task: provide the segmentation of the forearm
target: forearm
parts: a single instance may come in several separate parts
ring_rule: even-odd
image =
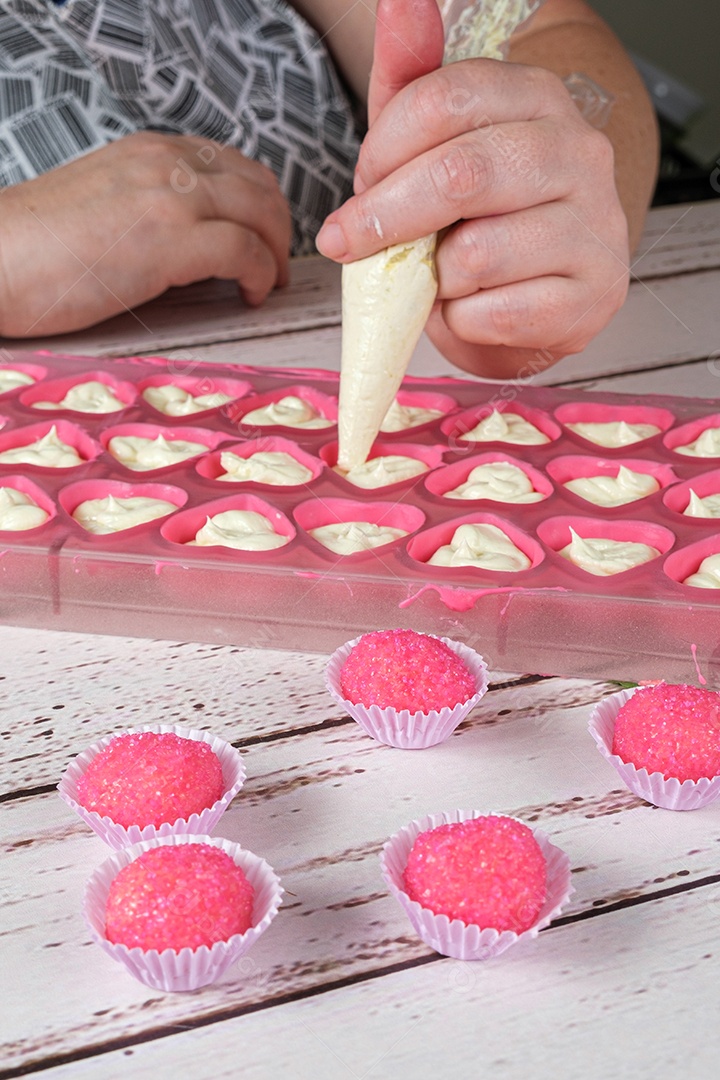
[[[547,68],[563,78],[574,72],[586,75],[615,97],[607,125],[602,129],[613,145],[615,156],[615,171],[618,193],[628,220],[631,251],[637,246],[642,230],[646,211],[651,199],[656,177],[658,154],[657,126],[652,105],[641,80],[620,42],[601,20],[591,14],[587,21],[561,21],[544,26],[540,18],[523,34],[511,43],[509,59],[514,62]]]

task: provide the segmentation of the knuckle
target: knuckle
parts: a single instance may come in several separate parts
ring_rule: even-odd
[[[490,276],[497,271],[503,260],[503,246],[500,241],[496,227],[488,220],[481,220],[465,227],[460,227],[455,233],[456,258],[463,275],[479,281]]]
[[[611,142],[602,132],[587,126],[583,136],[582,157],[585,164],[603,173],[612,176],[614,172],[614,152]]]
[[[448,113],[458,111],[454,106],[458,89],[456,79],[452,79],[441,68],[428,77],[420,79],[410,86],[405,107],[408,122],[417,124],[417,116],[422,116],[428,126],[434,127],[438,120],[446,120]]]
[[[493,187],[494,173],[491,157],[476,147],[464,142],[459,144],[452,145],[432,164],[430,178],[437,194],[443,201],[452,205],[463,203],[466,199]]]
[[[512,344],[516,337],[519,330],[527,330],[530,324],[531,314],[527,301],[521,293],[505,289],[501,289],[491,293],[491,301],[488,312],[492,328],[499,344]]]

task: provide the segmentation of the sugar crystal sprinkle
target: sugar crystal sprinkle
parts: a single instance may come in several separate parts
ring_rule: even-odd
[[[516,819],[498,815],[488,815],[460,822],[445,824],[420,834],[411,849],[404,874],[405,889],[410,898],[438,915],[442,914],[482,928],[521,933],[536,922],[546,897],[546,865],[544,856],[531,830]]]
[[[79,801],[86,809],[111,818],[114,822],[126,828],[133,824],[142,828],[151,824],[157,827],[166,822],[173,823],[212,806],[223,794],[223,778],[220,760],[208,743],[178,736],[174,733],[141,732],[119,735],[93,759],[77,785]]]
[[[659,771],[666,779],[675,778],[682,782],[720,775],[720,696],[718,692],[691,686],[661,683],[637,691],[620,708],[615,720],[612,752],[638,769],[644,768],[651,774]]]
[[[180,845],[164,845],[149,849],[121,870],[111,884],[106,904],[106,936],[112,943],[152,950],[210,947],[215,943],[246,932],[252,924],[254,889],[243,872],[223,850],[208,844],[189,843]]]

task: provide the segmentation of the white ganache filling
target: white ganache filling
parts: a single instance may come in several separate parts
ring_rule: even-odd
[[[616,476],[602,475],[578,478],[568,481],[564,485],[567,489],[593,504],[609,508],[626,504],[642,498],[658,490],[660,485],[650,474],[639,473],[621,465]]]
[[[501,529],[491,524],[479,524],[463,524],[456,529],[450,543],[437,549],[428,562],[432,565],[451,567],[464,566],[472,566],[484,569],[505,572],[521,571],[531,567],[531,561],[510,539]]]
[[[431,310],[437,291],[437,279],[434,261],[436,233],[413,242],[397,244],[368,257],[342,266],[342,337],[338,429],[338,465],[346,472],[364,463],[394,400]]]
[[[442,411],[419,407],[402,405],[395,399],[391,404],[380,427],[380,433],[394,433],[422,425],[443,415]]]
[[[350,521],[323,526],[310,530],[310,535],[330,550],[340,555],[347,555],[380,547],[407,535],[406,531],[363,521]]]
[[[80,457],[75,448],[62,441],[58,436],[56,427],[53,425],[46,435],[34,442],[24,446],[16,447],[0,452],[0,461],[5,463],[24,464],[55,468],[65,468],[83,464],[85,460]]]
[[[154,439],[140,436],[115,436],[109,440],[108,447],[111,454],[122,464],[135,471],[147,471],[172,465],[207,451],[208,447],[204,444],[181,440],[168,440],[161,434]]]
[[[275,549],[286,545],[290,538],[275,531],[269,519],[258,512],[242,510],[228,510],[207,517],[205,524],[198,530],[194,539],[188,544],[198,546],[219,546],[248,551],[261,551]]]
[[[4,393],[21,386],[32,385],[36,380],[30,375],[21,371],[9,368],[0,367],[0,393]]]
[[[674,448],[675,452],[686,456],[705,457],[716,457],[720,456],[720,427],[712,427],[706,429],[692,442],[683,446],[678,446]]]
[[[652,546],[637,542],[615,540],[602,537],[582,538],[571,527],[570,531],[572,538],[571,543],[557,552],[575,565],[596,576],[611,576],[647,562],[658,556],[660,552]]]
[[[689,502],[683,513],[687,516],[705,518],[715,518],[720,517],[720,493],[716,493],[701,497],[696,494],[694,490],[690,489],[689,494]]]
[[[658,434],[661,430],[656,425],[637,423],[630,424],[623,420],[604,422],[579,422],[566,424],[567,428],[591,442],[609,448],[615,448],[633,444]]]
[[[45,510],[38,506],[30,496],[11,487],[3,486],[0,490],[0,530],[9,531],[23,531],[33,529],[44,523],[48,519],[49,515]]]
[[[511,503],[531,503],[540,501],[545,497],[533,488],[532,482],[523,470],[509,462],[502,461],[482,464],[472,469],[464,483],[444,493],[444,497],[469,500],[486,499]]]
[[[293,395],[288,395],[266,406],[253,410],[243,415],[240,422],[261,426],[282,426],[307,429],[319,429],[333,426],[334,422],[321,415],[306,401]]]
[[[63,398],[58,401],[37,401],[32,404],[32,408],[49,410],[68,409],[79,412],[94,414],[101,414],[113,412],[125,408],[126,404],[117,398],[105,384],[97,380],[90,380],[83,383],[79,383],[70,388]]]
[[[313,475],[312,471],[285,452],[257,451],[246,459],[230,451],[223,451],[220,456],[220,464],[225,471],[216,478],[221,481],[254,482],[280,486],[292,486],[304,483],[312,479]]]
[[[111,494],[103,498],[87,500],[79,504],[72,513],[72,517],[89,532],[98,535],[102,535],[120,532],[165,516],[175,511],[178,507],[169,501],[143,496],[117,497]]]
[[[158,411],[166,415],[175,417],[188,415],[214,408],[218,408],[232,400],[230,395],[219,392],[208,393],[196,396],[179,386],[172,384],[164,384],[157,386],[147,387],[142,394],[143,399]]]
[[[684,584],[693,587],[709,589],[720,589],[720,554],[714,554],[703,559],[695,573],[684,579]]]
[[[516,444],[529,445],[547,444],[551,439],[528,420],[516,413],[494,410],[485,417],[471,430],[459,436],[460,441],[499,441]]]
[[[426,463],[417,459],[402,455],[386,455],[370,459],[363,464],[356,466],[345,474],[337,465],[334,469],[354,486],[367,489],[378,488],[386,486],[418,476],[427,471],[429,467]]]

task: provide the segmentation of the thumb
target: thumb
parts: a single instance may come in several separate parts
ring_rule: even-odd
[[[436,69],[442,64],[444,45],[444,31],[437,0],[378,0],[376,19],[373,62],[368,93],[368,116],[370,125],[393,96],[407,84]]]

